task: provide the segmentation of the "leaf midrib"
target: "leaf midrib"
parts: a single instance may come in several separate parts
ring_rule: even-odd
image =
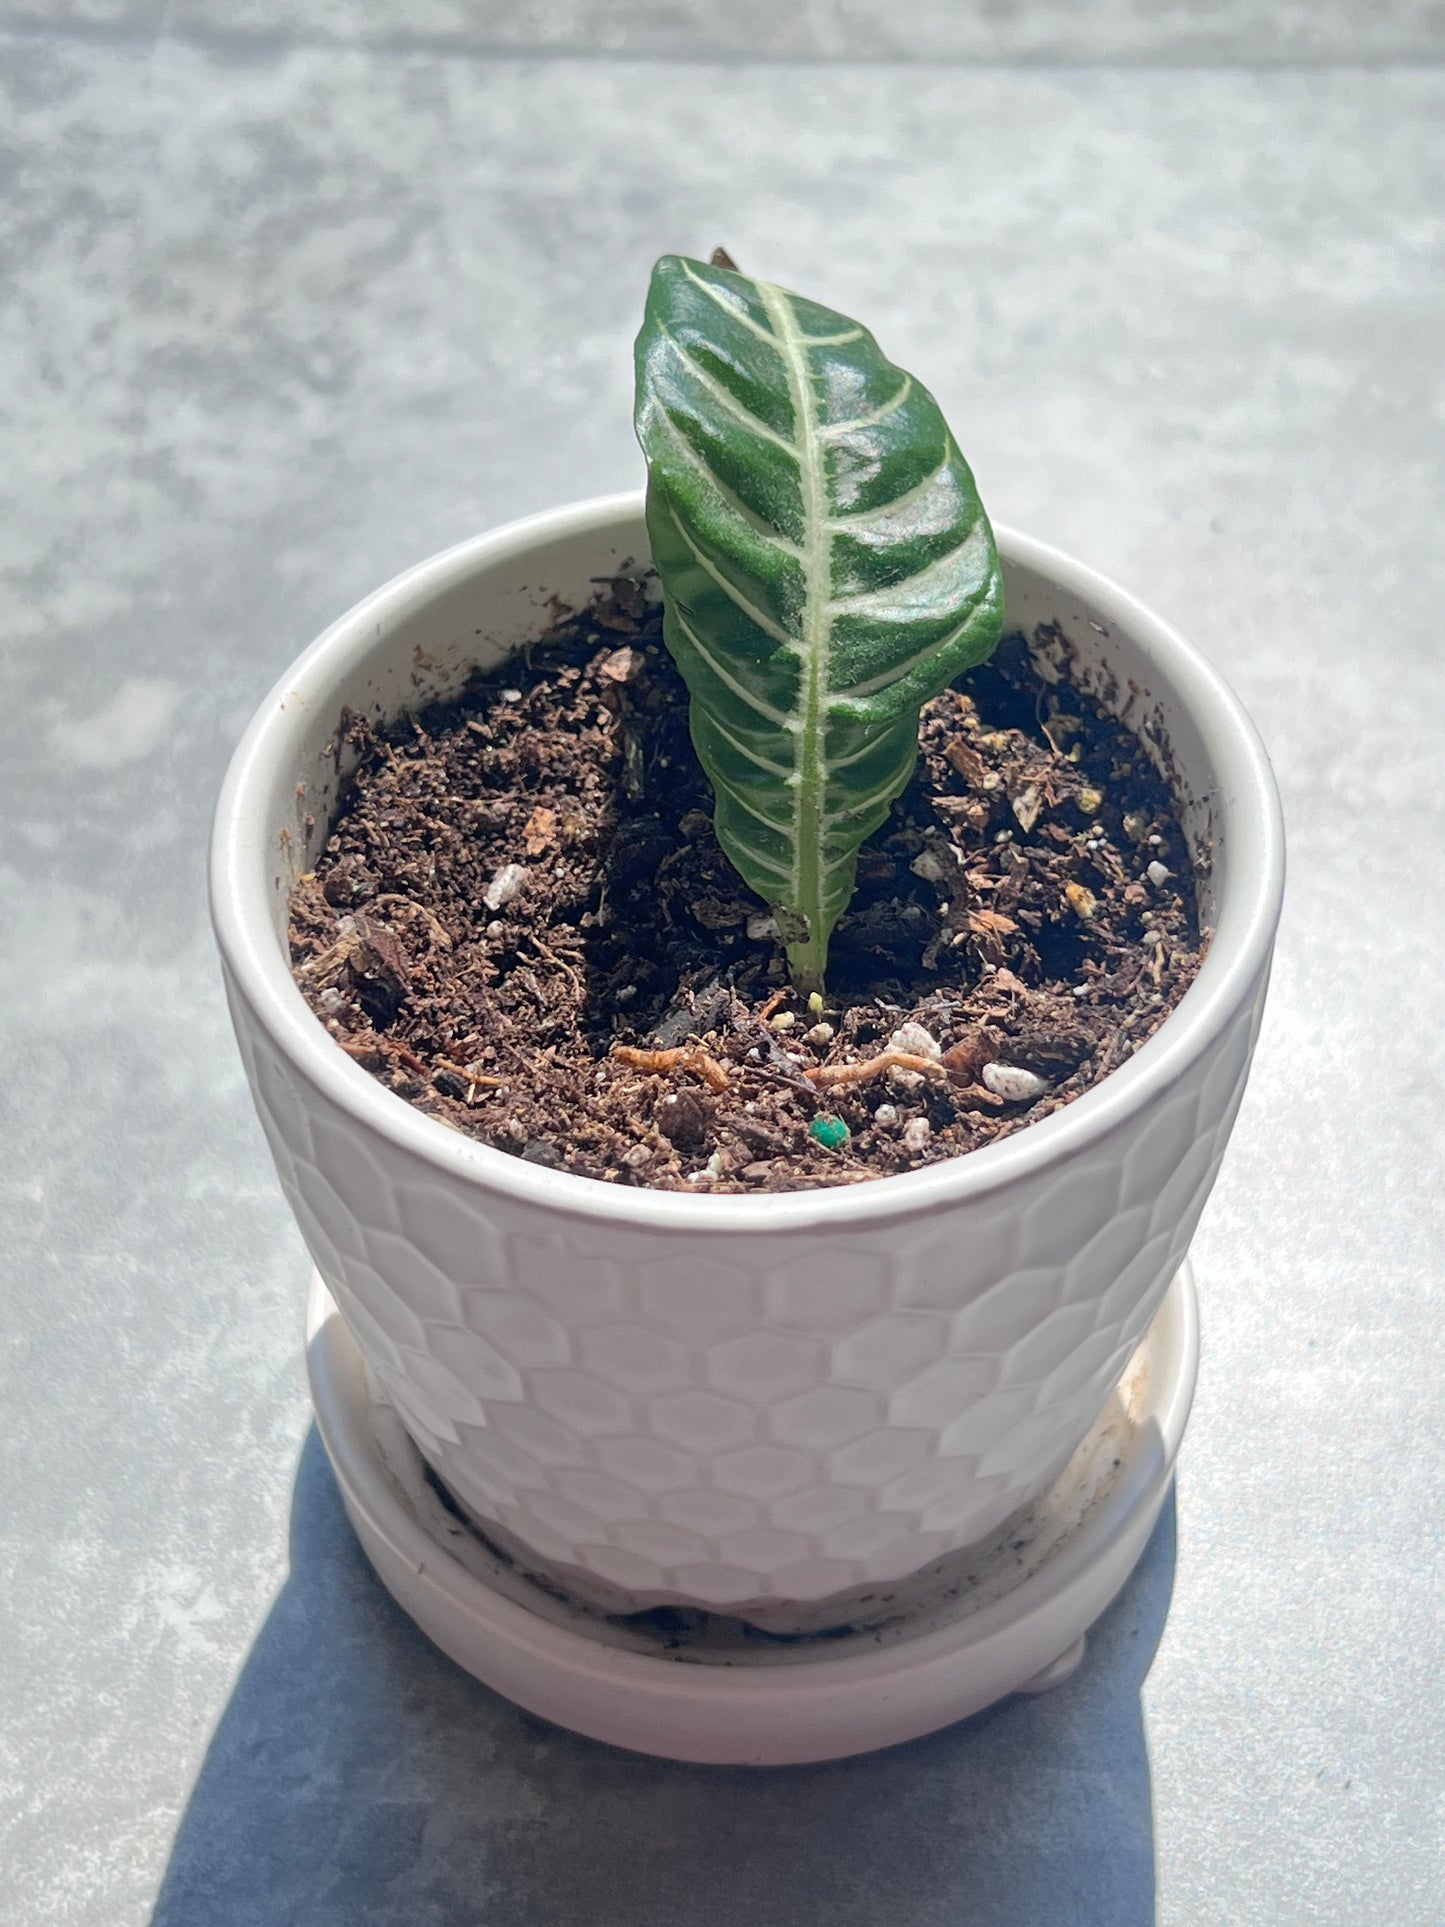
[[[832,542],[831,505],[826,496],[819,432],[806,347],[785,291],[772,283],[757,282],[758,291],[773,329],[793,404],[803,511],[802,571],[805,592],[801,620],[803,704],[795,739],[796,803],[793,814],[796,825],[795,907],[807,919],[807,948],[816,958],[824,924],[821,875],[822,851],[823,755],[831,637]]]

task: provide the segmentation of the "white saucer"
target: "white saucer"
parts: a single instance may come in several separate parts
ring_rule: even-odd
[[[467,1525],[441,1494],[391,1408],[375,1397],[359,1353],[320,1277],[313,1277],[308,1310],[308,1368],[317,1421],[358,1538],[386,1587],[425,1633],[466,1671],[529,1711],[590,1737],[645,1753],[701,1763],[788,1764],[842,1757],[896,1744],[953,1723],[1015,1692],[1045,1691],[1066,1679],[1083,1657],[1085,1633],[1121,1588],[1145,1546],[1167,1493],[1194,1391],[1198,1359],[1198,1313],[1192,1273],[1182,1266],[1108,1408],[1051,1491],[986,1545],[959,1556],[953,1582],[927,1606],[875,1628],[779,1641],[722,1620],[683,1613],[618,1621],[583,1608],[532,1581]]]

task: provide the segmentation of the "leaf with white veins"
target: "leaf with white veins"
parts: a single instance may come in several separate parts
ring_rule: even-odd
[[[805,990],[821,987],[831,932],[853,893],[859,845],[881,825],[913,772],[920,706],[993,650],[1002,624],[1002,593],[993,537],[968,468],[932,396],[886,357],[860,324],[772,284],[676,255],[657,262],[637,348],[637,430],[648,464],[647,525],[665,599],[664,636],[690,691],[692,740],[715,792],[718,840],[746,882],[774,908],[797,980]]]

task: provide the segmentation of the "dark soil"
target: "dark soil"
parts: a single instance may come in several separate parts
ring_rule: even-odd
[[[715,1192],[782,1191],[890,1175],[980,1147],[1060,1108],[1126,1060],[1176,1005],[1201,962],[1193,869],[1167,787],[1132,734],[1057,675],[1068,654],[1055,632],[1006,639],[993,659],[924,709],[919,770],[889,822],[862,852],[857,893],[833,940],[826,1007],[817,1010],[790,990],[766,908],[740,881],[714,842],[708,787],[689,747],[685,690],[661,642],[659,617],[636,582],[622,577],[522,656],[471,681],[461,697],[381,728],[347,717],[342,735],[359,758],[316,872],[299,880],[290,907],[295,980],[340,1046],[415,1107],[509,1154],[614,1183]],[[914,1061],[854,1074],[892,1046]]]

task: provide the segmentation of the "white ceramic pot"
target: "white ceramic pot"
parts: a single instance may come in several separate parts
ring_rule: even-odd
[[[1191,843],[1210,858],[1202,909],[1215,934],[1197,980],[1160,1030],[1121,1068],[1063,1111],[968,1156],[859,1186],[772,1196],[694,1196],[619,1187],[535,1166],[479,1144],[418,1113],[347,1058],[293,986],[284,945],[288,885],[319,853],[336,793],[336,729],[343,709],[389,716],[525,643],[546,626],[548,598],[585,602],[591,580],[647,553],[640,498],[630,495],[576,505],[469,541],[410,570],[367,598],[311,645],[263,704],[237,750],[217,806],[211,902],[237,1038],[281,1180],[307,1243],[368,1363],[428,1461],[469,1511],[525,1566],[607,1612],[680,1602],[734,1613],[781,1631],[856,1618],[905,1580],[985,1536],[1056,1477],[1098,1414],[1182,1259],[1218,1169],[1250,1066],[1280,905],[1284,850],[1276,789],[1256,732],[1223,682],[1170,628],[1106,580],[1041,544],[1000,530],[1009,628],[1057,624],[1084,683],[1120,709],[1172,768]]]

